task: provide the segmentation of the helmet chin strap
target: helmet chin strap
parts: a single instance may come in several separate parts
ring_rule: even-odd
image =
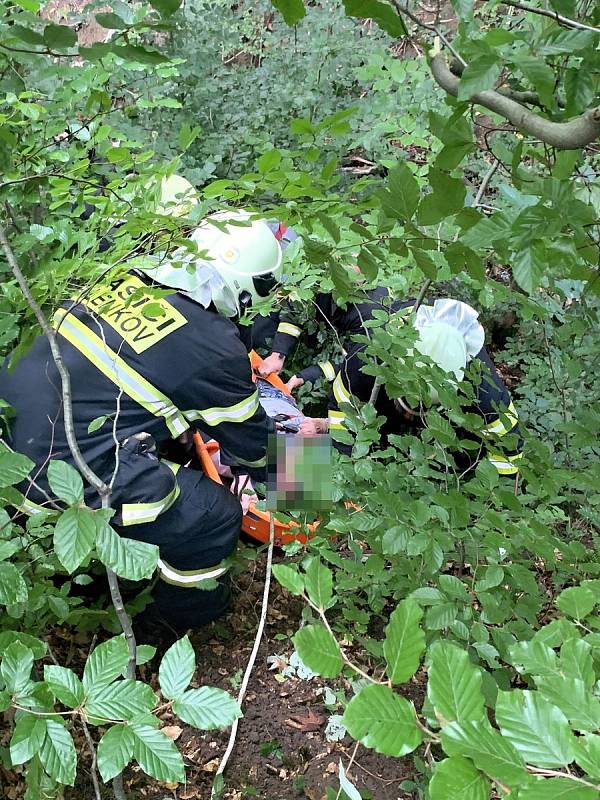
[[[252,296],[248,291],[244,290],[238,294],[238,301],[240,310],[239,315],[240,318],[244,316],[252,305],[253,300]]]

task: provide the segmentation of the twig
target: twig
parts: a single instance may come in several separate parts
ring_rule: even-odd
[[[387,685],[387,681],[379,681],[371,676],[351,661],[346,655],[340,645],[340,651],[343,661],[354,671],[373,684]],[[323,624],[332,638],[337,640],[323,609],[313,603],[307,595],[303,593],[302,597],[313,610],[317,612]]]
[[[348,766],[346,769],[346,774],[349,775],[351,769],[354,763],[355,757],[360,743],[358,740],[355,745],[349,761]],[[342,788],[340,784],[335,800],[339,800],[342,792]]]
[[[476,208],[479,206],[492,178],[500,165],[500,161],[496,158],[493,163],[485,175],[473,202],[472,207]]]
[[[559,777],[577,782],[600,791],[600,784],[595,784],[573,775],[569,773],[563,772],[558,770],[538,768],[527,765],[527,768],[529,772],[535,775],[541,775],[551,777]]]
[[[274,514],[270,515],[269,540],[265,578],[260,618],[253,646],[238,695],[238,703],[241,707],[245,696],[261,642],[266,621],[271,581],[271,575],[274,544]],[[223,774],[234,748],[239,724],[239,720],[237,719],[233,722],[227,747],[217,770],[215,777]],[[213,782],[210,800],[215,800],[218,796]]]
[[[466,68],[467,63],[459,54],[451,43],[437,25],[423,22],[405,6],[403,6],[396,0],[391,0],[392,4],[395,8],[399,16],[405,15],[419,27],[428,31],[436,34],[456,59]]]
[[[513,0],[501,0],[502,4],[553,19],[560,24],[575,29],[591,31],[600,35],[600,28],[585,24],[564,16],[554,11],[547,9],[532,6],[525,3],[517,2]]]
[[[412,313],[415,314],[419,309],[432,282],[431,279],[427,279],[424,283],[418,295],[412,310]]]
[[[101,499],[102,508],[109,508],[111,489],[90,467],[82,455],[75,434],[73,415],[70,374],[64,362],[57,338],[42,310],[32,294],[30,287],[17,262],[2,224],[0,222],[0,244],[10,267],[30,307],[34,313],[49,343],[53,359],[61,380],[64,426],[69,449],[76,465],[88,482],[96,491]],[[106,566],[107,576],[113,604],[129,648],[128,677],[135,678],[136,664],[136,644],[130,617],[125,610],[116,574]],[[125,800],[122,776],[117,776],[112,783],[116,800]]]
[[[121,773],[113,779],[112,784],[113,792],[116,800],[127,800],[124,788],[123,779],[123,773]]]
[[[61,379],[65,432],[70,451],[77,466],[91,486],[102,496],[109,493],[109,487],[97,476],[84,459],[75,436],[72,406],[72,399],[70,375],[65,365],[56,337],[41,308],[33,296],[28,283],[17,262],[7,237],[4,226],[0,223],[0,244],[10,267],[29,305],[48,340],[53,358]]]
[[[91,776],[96,800],[102,800],[100,787],[97,772],[97,753],[86,721],[83,715],[81,717],[81,721],[86,739],[92,756],[91,771]]]

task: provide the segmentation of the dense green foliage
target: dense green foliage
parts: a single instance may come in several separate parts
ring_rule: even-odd
[[[508,365],[526,435],[521,492],[483,460],[467,474],[460,469],[460,452],[473,446],[456,431],[477,431],[478,421],[466,412],[476,375],[451,392],[438,369],[414,364],[411,327],[393,328],[384,313],[369,331],[368,370],[382,378],[388,394],[422,403],[423,433],[395,437],[384,451],[375,447],[379,422],[371,405],[349,409],[356,440],[353,457],[336,463],[336,505],[305,552],[295,545],[273,573],[286,588],[306,599],[305,624],[293,639],[304,664],[326,677],[365,672],[353,696],[341,697],[344,726],[356,740],[394,758],[415,752],[421,790],[433,800],[506,796],[520,800],[593,800],[600,780],[600,657],[598,544],[600,387],[595,368],[599,342],[600,187],[596,147],[560,151],[510,129],[498,115],[473,119],[472,94],[502,83],[514,91],[537,91],[540,115],[558,122],[573,118],[598,101],[599,34],[512,9],[511,25],[503,25],[504,6],[456,2],[460,23],[453,44],[466,62],[457,101],[444,94],[430,75],[426,38],[402,60],[392,38],[403,30],[391,5],[373,0],[357,5],[381,27],[353,19],[357,3],[311,5],[304,17],[300,0],[275,3],[297,27],[290,30],[267,4],[190,3],[173,17],[180,3],[163,0],[135,10],[121,2],[99,20],[116,31],[110,43],[79,49],[72,31],[40,20],[35,0],[2,5],[0,24],[0,138],[2,218],[17,258],[48,315],[64,296],[80,291],[106,272],[121,270],[134,250],[182,242],[174,220],[157,215],[149,183],[177,168],[194,180],[203,199],[194,217],[222,204],[266,209],[298,228],[305,242],[287,252],[291,294],[309,309],[317,286],[346,301],[383,282],[401,297],[415,296],[425,283],[451,285],[480,309],[490,331],[499,330],[496,359]],[[100,774],[108,780],[134,758],[149,775],[172,782],[182,779],[182,763],[174,745],[154,728],[157,697],[148,686],[126,677],[126,642],[117,635],[92,651],[81,679],[66,666],[45,667],[42,680],[31,679],[32,665],[46,653],[39,636],[55,622],[120,631],[114,612],[84,608],[72,590],[102,563],[126,579],[151,575],[158,555],[152,547],[114,537],[107,513],[81,508],[81,479],[58,461],[52,490],[70,509],[24,522],[3,515],[0,537],[0,702],[19,709],[7,764],[29,763],[30,797],[52,796],[53,786],[75,779],[75,753],[65,720],[110,724],[98,747]],[[161,662],[160,691],[182,719],[202,729],[231,723],[240,712],[231,698],[210,688],[187,690],[195,662],[184,639]],[[29,308],[3,260],[1,346],[22,353],[37,330]],[[2,505],[16,504],[13,487],[33,466],[18,454],[0,452]],[[585,4],[560,0],[554,10],[597,27],[600,14]],[[418,672],[427,685],[426,703],[417,710],[398,689]],[[117,220],[124,220],[109,251],[100,254],[97,244]],[[352,170],[356,155],[373,163],[363,176]],[[364,277],[358,283],[347,267],[357,259]],[[347,797],[359,797],[345,775],[340,777]],[[86,202],[97,209],[87,221],[79,219]],[[70,67],[79,50],[84,63]]]

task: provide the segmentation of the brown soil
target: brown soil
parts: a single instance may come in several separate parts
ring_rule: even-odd
[[[302,603],[273,582],[266,630],[244,703],[244,717],[240,722],[235,749],[229,763],[222,800],[245,800],[248,796],[266,800],[326,800],[327,787],[338,788],[338,761],[348,768],[356,744],[348,735],[340,742],[327,742],[325,730],[331,712],[325,708],[321,688],[344,689],[348,699],[353,693],[347,680],[327,681],[317,677],[304,681],[297,677],[283,678],[281,672],[293,651],[291,637],[299,626]],[[254,642],[264,580],[264,556],[255,561],[255,568],[237,579],[233,610],[220,623],[190,635],[196,651],[198,668],[192,686],[206,685],[217,686],[236,694]],[[209,800],[214,774],[226,747],[229,731],[203,732],[193,729],[167,712],[160,717],[166,733],[176,740],[185,760],[187,783],[183,785],[162,784],[148,777],[136,766],[130,766],[125,773],[129,800]],[[381,800],[412,800],[413,794],[400,786],[415,775],[411,757],[392,760],[359,745],[349,775],[363,795]],[[91,643],[91,636],[59,628],[49,637],[54,656],[80,674]],[[77,785],[65,792],[65,800],[94,800],[88,749],[82,736],[75,730],[75,738],[80,760]],[[3,769],[0,761],[0,796],[9,800],[20,800],[24,792],[22,768],[12,771]],[[156,663],[140,667],[140,677],[157,689]],[[423,700],[420,683],[404,687],[419,708]],[[0,736],[0,746],[8,743],[10,733],[8,724]],[[266,660],[275,654],[282,660],[274,670]],[[108,787],[103,787],[103,800],[114,797]]]

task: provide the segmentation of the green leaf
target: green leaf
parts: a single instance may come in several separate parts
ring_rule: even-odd
[[[39,10],[40,6],[40,2],[37,0],[15,0],[15,4],[26,10],[35,13]]]
[[[396,694],[388,686],[378,685],[370,685],[365,687],[349,701],[342,718],[342,723],[353,737],[367,747],[371,748],[382,754],[399,757],[411,752],[422,742],[422,735],[416,723],[416,714],[412,703]]]
[[[97,751],[97,762],[99,771],[103,781],[107,782],[122,772],[132,759],[134,750],[135,738],[131,728],[126,725],[114,725],[103,735],[98,744]]]
[[[49,776],[61,783],[73,786],[75,781],[77,758],[75,747],[70,732],[63,725],[51,719],[46,719],[46,736],[38,756],[41,762]]]
[[[570,730],[567,719],[559,709],[545,700],[538,692],[515,690],[509,692],[499,691],[496,707],[496,720],[503,734],[516,748],[527,762],[540,768],[553,768],[568,765],[574,759],[574,737]]]
[[[306,11],[303,0],[272,0],[273,5],[282,15],[285,21],[288,26],[294,26],[306,15]]]
[[[157,649],[156,647],[149,645],[137,645],[136,650],[136,665],[139,666],[147,663],[153,659],[156,653]]]
[[[323,610],[327,608],[331,602],[333,594],[333,580],[332,571],[327,567],[317,558],[313,557],[305,571],[305,588],[310,600],[314,605]]]
[[[99,13],[95,15],[96,21],[101,27],[112,30],[125,30],[129,25],[118,15],[114,13]]]
[[[34,462],[24,455],[19,453],[15,453],[3,448],[0,451],[0,487],[3,488],[15,485],[19,483],[30,473],[34,466]]]
[[[322,624],[311,624],[302,628],[294,635],[293,640],[295,646],[302,661],[312,670],[323,677],[330,678],[337,677],[343,666],[343,661],[338,643]]]
[[[379,0],[344,0],[344,7],[346,15],[350,17],[355,17],[368,19],[372,19],[393,38],[398,38],[407,35],[407,30],[402,18],[390,5]]]
[[[520,789],[518,797],[518,800],[597,800],[598,796],[598,792],[592,787],[587,787],[575,782],[571,779],[553,778],[545,779],[541,778],[536,780],[529,785]]]
[[[50,23],[44,28],[43,37],[45,44],[51,49],[66,49],[77,45],[77,36],[74,30],[67,26]]]
[[[123,720],[131,720],[140,715],[151,712],[155,705],[157,697],[150,686],[141,682],[130,679],[124,679],[97,688],[93,686],[89,692],[85,707],[88,717],[100,720],[112,719]]]
[[[593,780],[600,781],[600,735],[594,734],[587,734],[577,738],[575,746],[575,761]]]
[[[429,785],[429,792],[431,800],[487,800],[490,796],[490,785],[486,778],[465,758],[458,756],[443,760],[436,766]]]
[[[594,99],[596,84],[596,77],[593,70],[584,71],[581,67],[567,68],[564,84],[567,104],[566,113],[569,116],[579,114],[589,108]]]
[[[23,645],[31,650],[35,659],[42,658],[47,652],[47,646],[45,642],[29,634],[18,631],[12,631],[8,630],[0,633],[0,657],[4,654],[7,648],[14,642],[19,642]]]
[[[196,659],[194,650],[187,635],[173,644],[166,652],[161,661],[159,669],[159,682],[162,694],[169,699],[176,699],[184,693],[191,681],[196,668]]]
[[[112,47],[112,52],[117,56],[127,61],[132,61],[143,64],[156,65],[168,62],[170,58],[155,50],[151,50],[141,46],[128,44],[126,45]]]
[[[228,692],[214,687],[203,687],[187,691],[173,703],[173,712],[184,721],[196,728],[203,730],[211,730],[228,726],[241,717],[242,713],[238,703]]]
[[[27,647],[19,642],[14,642],[5,651],[0,667],[0,671],[5,683],[5,688],[13,694],[19,694],[30,682],[31,671],[34,659],[32,651]]]
[[[556,599],[555,604],[562,612],[571,617],[578,620],[584,619],[594,608],[596,604],[595,597],[592,591],[588,588],[584,586],[578,586],[565,589],[560,593]]]
[[[476,94],[492,88],[500,76],[502,65],[496,53],[492,52],[480,56],[472,60],[464,70],[461,76],[458,88],[458,93],[457,97],[459,101],[463,101],[468,100]]]
[[[150,4],[160,12],[161,16],[166,17],[173,15],[182,5],[183,0],[150,0]]]
[[[13,605],[17,603],[23,603],[27,601],[28,595],[27,587],[17,567],[12,563],[4,561],[0,563],[0,604],[5,605]]]
[[[456,599],[463,602],[470,602],[470,596],[463,582],[455,576],[451,575],[440,575],[438,581],[440,589],[449,597]]]
[[[416,265],[429,280],[436,280],[438,269],[435,263],[429,255],[424,251],[418,248],[410,246],[410,251],[414,259]]]
[[[356,260],[362,274],[370,281],[376,280],[379,270],[379,262],[368,247],[362,247]]]
[[[44,37],[39,33],[31,29],[16,24],[11,26],[10,30],[11,34],[15,36],[25,43],[32,45],[44,45]]]
[[[572,54],[577,51],[593,47],[595,34],[591,31],[577,30],[565,30],[559,32],[555,35],[549,36],[544,43],[536,43],[536,50],[538,54],[542,56],[551,55]]]
[[[484,700],[481,688],[482,680],[480,672],[470,660],[467,652],[448,642],[439,642],[434,645],[430,652],[429,680],[427,690],[427,696],[442,724],[453,721],[464,722],[479,721],[485,718]]]
[[[136,581],[151,577],[155,570],[159,555],[159,549],[156,545],[120,536],[106,521],[102,521],[97,533],[96,550],[100,560],[120,577]]]
[[[385,637],[383,649],[387,665],[387,674],[392,683],[403,683],[409,680],[416,672],[420,664],[422,654],[425,648],[425,635],[420,625],[423,613],[421,609],[414,600],[406,599],[399,603],[397,607],[391,615],[389,623],[385,630]]]
[[[93,549],[96,537],[97,522],[95,512],[89,508],[71,507],[62,513],[55,526],[53,538],[55,551],[64,568],[70,573],[76,570],[87,557]]]
[[[46,726],[44,718],[34,714],[24,713],[17,721],[10,742],[10,754],[12,765],[16,766],[30,760],[35,755],[39,752],[46,735]]]
[[[134,739],[133,755],[145,773],[160,781],[173,783],[177,782],[182,783],[186,777],[182,757],[173,741],[160,731],[153,728],[148,725],[133,723],[131,729]]]
[[[389,171],[388,178],[388,186],[392,205],[396,215],[405,221],[409,221],[413,216],[419,203],[420,197],[420,192],[418,184],[412,172],[405,163],[400,163]]]
[[[521,53],[518,59],[514,64],[531,84],[538,94],[540,100],[545,107],[550,110],[554,109],[556,104],[554,93],[556,78],[554,70],[542,59],[532,56],[527,56]]]
[[[545,252],[542,245],[537,243],[525,245],[525,248],[515,253],[513,257],[512,268],[513,275],[517,283],[523,290],[529,294],[533,293],[538,289],[546,267]]]
[[[272,570],[273,574],[279,583],[291,593],[295,595],[301,595],[304,590],[304,580],[302,576],[296,568],[282,564],[278,564],[273,566]]]
[[[523,759],[515,747],[485,720],[477,722],[450,723],[442,729],[442,743],[445,753],[451,756],[463,756],[471,759],[476,767],[495,780],[509,786],[515,786],[528,780],[529,776]]]
[[[510,648],[510,655],[511,663],[516,667],[519,672],[544,677],[561,674],[557,656],[555,651],[539,640],[534,639],[526,642],[519,642]]]
[[[466,21],[471,20],[473,16],[473,12],[474,0],[451,0],[454,9],[458,15],[461,21]]]
[[[94,432],[102,427],[108,419],[108,416],[102,415],[92,420],[88,426],[87,430],[88,434]]]
[[[128,646],[124,637],[114,637],[97,646],[88,658],[84,667],[83,682],[86,693],[107,685],[126,672],[128,663],[129,653]]]
[[[582,681],[587,688],[591,689],[595,681],[595,677],[591,646],[586,642],[580,639],[572,638],[563,643],[560,650],[560,665],[561,671],[565,676],[577,678]]]
[[[70,708],[76,708],[80,706],[83,701],[85,693],[82,683],[72,670],[66,668],[61,666],[51,665],[44,665],[44,679],[57,700],[64,705]]]
[[[78,471],[67,462],[55,460],[51,460],[48,467],[47,472],[48,481],[52,491],[57,497],[70,505],[73,504],[82,503],[84,499],[84,488],[82,479]]]
[[[557,676],[542,678],[536,678],[536,685],[543,696],[551,703],[558,707],[565,715],[573,727],[579,731],[594,731],[600,728],[600,700],[594,697],[582,681],[576,678]]]

